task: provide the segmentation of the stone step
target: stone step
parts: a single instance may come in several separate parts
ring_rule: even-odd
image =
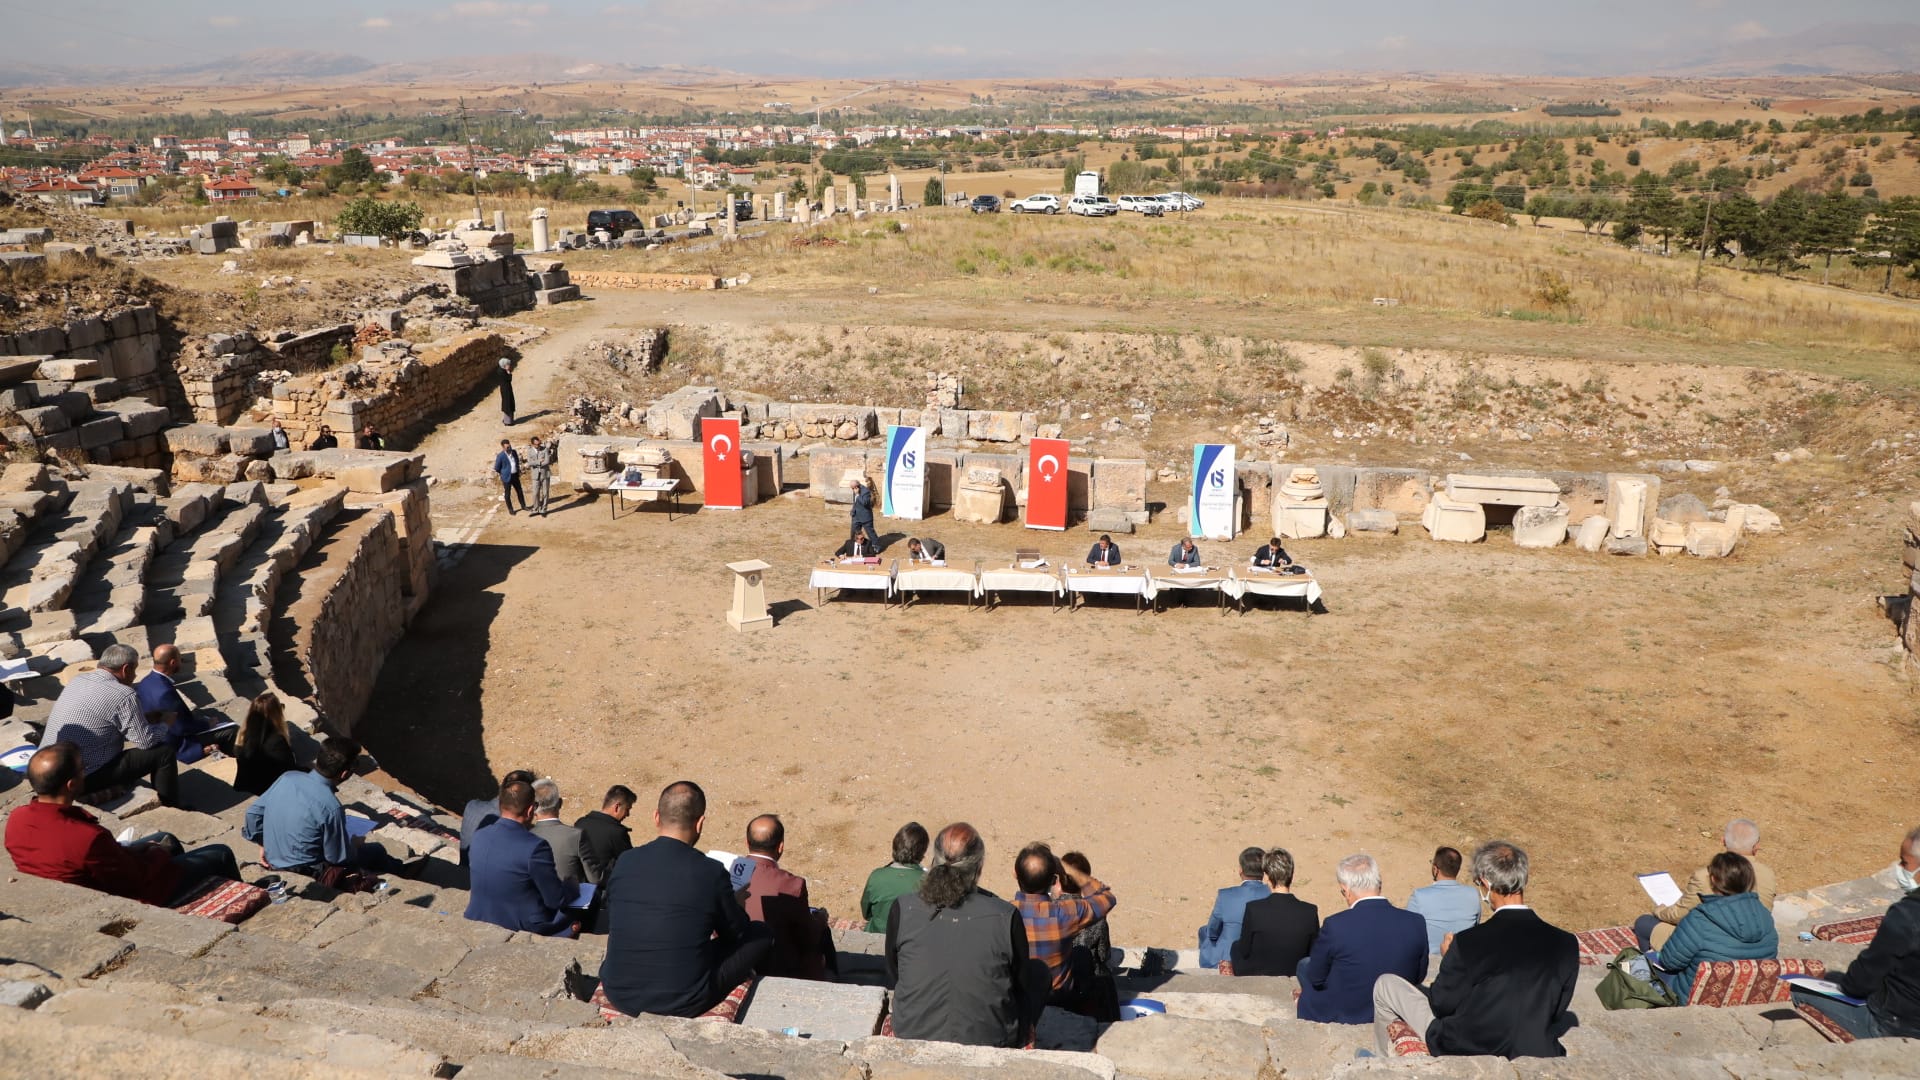
[[[765,978],[757,980],[738,1020],[741,1025],[775,1033],[794,1027],[808,1037],[846,1042],[878,1034],[886,1008],[887,994],[883,988],[783,978]]]
[[[374,1080],[391,1075],[384,1067],[363,1068],[281,1057],[264,1051],[208,1044],[176,1036],[131,1030],[104,1037],[76,1038],[76,1028],[58,1015],[0,1007],[0,1045],[5,1046],[8,1072],[21,1076],[81,1076],[103,1080],[152,1080],[209,1076],[270,1076],[280,1080]]]
[[[507,1055],[516,1041],[528,1034],[562,1030],[558,1025],[529,1024],[478,1016],[453,1014],[411,1002],[364,1005],[317,999],[293,999],[269,1004],[263,1011],[265,1015],[297,1020],[324,1017],[327,1026],[338,1031],[352,1032],[434,1052],[449,1061],[465,1065],[482,1057]],[[463,1066],[460,1076],[469,1075]]]
[[[481,946],[470,951],[447,975],[435,981],[425,997],[456,1011],[522,1022],[568,1025],[591,1022],[600,1017],[597,1007],[570,997],[564,983],[564,972],[575,963],[585,972],[597,971],[604,952],[604,941],[590,937],[577,940],[540,938],[517,932],[505,942]]]

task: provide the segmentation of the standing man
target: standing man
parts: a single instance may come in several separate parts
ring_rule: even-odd
[[[1213,969],[1230,958],[1236,942],[1241,935],[1245,910],[1251,902],[1270,896],[1270,890],[1262,881],[1265,852],[1260,847],[1248,847],[1238,855],[1238,868],[1241,879],[1236,885],[1219,890],[1207,923],[1199,930],[1198,943],[1201,967]]]
[[[1480,913],[1480,898],[1477,890],[1457,881],[1457,876],[1463,864],[1463,855],[1456,849],[1444,846],[1437,849],[1430,866],[1434,884],[1415,890],[1411,895],[1405,909],[1419,914],[1427,921],[1429,956],[1440,956],[1443,939],[1477,924]]]
[[[557,874],[570,893],[587,878],[581,853],[581,835],[579,830],[562,822],[558,816],[563,800],[557,783],[548,777],[533,783],[534,802],[530,826],[532,833],[547,842],[552,851],[552,860]]]
[[[1297,1004],[1297,1018],[1322,1023],[1366,1024],[1374,1020],[1374,985],[1381,975],[1396,975],[1414,984],[1424,981],[1429,966],[1425,922],[1420,916],[1395,907],[1382,896],[1381,870],[1372,856],[1362,853],[1343,858],[1335,871],[1347,909],[1327,917],[1309,957],[1298,966],[1301,994]]]
[[[605,881],[617,858],[632,847],[629,828],[624,824],[637,798],[634,792],[623,785],[615,784],[605,795],[601,809],[585,814],[573,824],[580,834],[580,855],[587,881],[599,885]]]
[[[1085,561],[1091,567],[1104,567],[1121,565],[1121,558],[1119,550],[1108,534],[1102,534],[1091,548]]]
[[[177,762],[166,726],[149,723],[132,686],[139,656],[131,646],[115,643],[102,652],[96,669],[75,677],[55,701],[39,746],[48,747],[60,742],[72,743],[79,751],[85,778],[81,792],[89,793],[150,778],[161,804],[171,807],[178,804]]]
[[[551,468],[555,460],[555,447],[543,443],[540,437],[534,435],[530,440],[530,447],[526,455],[525,465],[533,483],[533,500],[532,513],[543,517],[547,515],[550,492]]]
[[[878,551],[879,541],[874,529],[873,502],[873,489],[871,485],[859,479],[852,479],[847,482],[854,490],[851,512],[852,534],[856,537],[864,535],[874,551]]]
[[[533,785],[515,781],[501,787],[498,819],[477,832],[472,843],[470,898],[464,917],[511,930],[550,936],[569,931],[573,920],[564,908],[573,895],[556,874],[552,848],[529,828],[535,798]]]
[[[518,452],[513,449],[509,440],[503,438],[492,467],[502,486],[503,497],[510,514],[516,513],[513,507],[513,496],[518,493],[522,509],[527,509],[527,501],[521,479],[522,466]]]
[[[747,858],[753,865],[744,906],[749,919],[765,924],[774,936],[773,947],[760,971],[766,976],[818,980],[826,979],[833,964],[833,947],[825,910],[810,908],[806,879],[778,865],[784,853],[784,825],[776,815],[762,814],[751,821],[746,829]]]
[[[1509,1058],[1566,1056],[1558,1038],[1574,1025],[1568,1012],[1579,972],[1579,947],[1575,936],[1544,921],[1526,905],[1524,893],[1529,877],[1529,857],[1515,844],[1496,840],[1475,851],[1472,862],[1475,886],[1486,891],[1492,915],[1486,922],[1449,936],[1442,943],[1443,960],[1430,991],[1394,973],[1382,974],[1373,987],[1375,1037],[1382,1055],[1391,1054],[1390,1024],[1399,1019],[1419,1033],[1434,1056],[1489,1055]]]
[[[504,426],[512,426],[515,421],[516,404],[514,395],[513,378],[517,365],[517,358],[511,354],[501,358],[497,364],[501,373],[500,392],[500,405]]]

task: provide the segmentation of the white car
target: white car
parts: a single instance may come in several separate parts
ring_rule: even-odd
[[[1079,195],[1072,198],[1067,205],[1069,213],[1084,216],[1110,216],[1118,213],[1119,205],[1112,200],[1102,196]]]
[[[1015,213],[1036,213],[1057,214],[1061,208],[1061,202],[1056,194],[1040,193],[1006,203],[1006,210]]]
[[[1160,196],[1152,195],[1121,195],[1117,201],[1118,208],[1123,211],[1147,213],[1151,210],[1163,210],[1175,208]]]
[[[1177,211],[1190,211],[1202,208],[1205,204],[1204,200],[1186,193],[1176,191],[1162,194],[1158,197],[1168,205],[1169,209]]]

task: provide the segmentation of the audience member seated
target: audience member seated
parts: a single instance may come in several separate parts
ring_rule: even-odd
[[[65,687],[53,705],[40,746],[46,747],[58,742],[72,743],[80,752],[85,776],[83,794],[131,784],[148,777],[162,805],[175,806],[178,800],[177,763],[167,727],[147,722],[132,684],[139,659],[135,649],[119,643],[104,649],[95,670],[79,674]]]
[[[1118,903],[1110,887],[1070,867],[1063,867],[1046,843],[1031,843],[1018,854],[1015,868],[1018,887],[1013,903],[1024,921],[1029,958],[1045,965],[1052,990],[1045,1003],[1076,1011],[1085,1011],[1094,990],[1090,956],[1071,951],[1072,938],[1094,921],[1105,918]],[[1063,875],[1073,883],[1073,893],[1059,892],[1058,885]]]
[[[1711,890],[1708,868],[1702,867],[1693,872],[1684,886],[1681,898],[1672,905],[1656,906],[1652,914],[1639,917],[1633,925],[1642,952],[1660,949],[1674,932],[1676,926]],[[1756,856],[1760,843],[1760,828],[1749,819],[1730,820],[1723,833],[1724,850],[1746,857],[1752,865],[1754,876],[1753,890],[1764,907],[1771,912],[1776,889],[1776,879],[1771,869],[1757,860]]]
[[[1271,888],[1271,894],[1247,903],[1242,926],[1231,951],[1232,970],[1235,976],[1295,976],[1300,962],[1310,954],[1319,932],[1318,907],[1290,893],[1295,870],[1293,857],[1282,847],[1264,853],[1262,864]]]
[[[470,854],[470,898],[464,917],[504,928],[550,936],[570,931],[573,920],[565,909],[574,892],[557,875],[553,853],[547,842],[531,830],[530,825],[536,798],[534,786],[519,780],[504,784],[498,798],[498,817],[475,834]]]
[[[1338,864],[1336,874],[1347,909],[1327,917],[1309,955],[1298,967],[1301,994],[1296,1006],[1299,1019],[1325,1023],[1365,1024],[1373,1021],[1373,988],[1381,975],[1395,975],[1415,984],[1423,982],[1428,968],[1425,921],[1419,915],[1395,907],[1382,896],[1381,870],[1373,857],[1364,853],[1348,856]]]
[[[556,782],[546,777],[533,783],[534,803],[530,827],[533,834],[546,841],[551,850],[555,870],[571,896],[582,882],[587,880],[581,852],[581,835],[579,830],[562,822],[559,815],[563,799]]]
[[[357,891],[371,885],[351,874],[356,868],[378,873],[399,869],[378,845],[365,845],[348,833],[345,812],[333,790],[350,774],[360,747],[350,740],[335,737],[324,740],[311,771],[287,771],[247,809],[241,835],[262,846],[262,861],[271,868],[313,877],[329,887]]]
[[[1458,881],[1457,876],[1463,864],[1462,854],[1455,848],[1441,847],[1436,850],[1430,867],[1433,877],[1433,884],[1415,890],[1410,896],[1406,909],[1419,914],[1426,920],[1430,955],[1440,955],[1442,940],[1448,935],[1460,932],[1476,924],[1480,915],[1480,896],[1477,890]]]
[[[1091,976],[1090,991],[1081,1001],[1081,1012],[1100,1024],[1120,1021],[1117,981],[1112,961],[1112,947],[1108,921],[1102,917],[1079,931],[1072,940],[1069,955],[1069,968],[1084,962]],[[1060,893],[1078,895],[1080,882],[1093,880],[1090,863],[1082,852],[1070,851],[1059,856],[1063,871],[1071,867],[1072,875],[1063,873]],[[1077,958],[1080,953],[1086,954],[1085,962]]]
[[[1249,903],[1266,898],[1271,890],[1261,882],[1265,852],[1259,847],[1248,847],[1238,855],[1238,866],[1241,879],[1236,885],[1218,890],[1208,921],[1198,932],[1199,959],[1202,967],[1212,969],[1230,958],[1234,945],[1241,933],[1244,912]]]
[[[653,816],[657,838],[620,856],[603,886],[603,920],[609,935],[600,972],[600,985],[606,999],[621,1012],[694,1017],[712,1008],[740,983],[750,978],[773,944],[767,927],[750,923],[735,894],[727,868],[695,849],[705,826],[706,801],[702,789],[691,781],[678,781],[663,789]]]
[[[1711,892],[1686,914],[1662,948],[1647,955],[1661,978],[1683,1003],[1689,996],[1698,966],[1702,962],[1766,959],[1778,956],[1778,937],[1771,913],[1753,890],[1755,873],[1747,857],[1728,851],[1715,856],[1707,868]]]
[[[629,827],[624,824],[638,796],[626,786],[615,784],[606,793],[601,809],[585,814],[573,824],[580,834],[580,855],[587,881],[599,885],[605,881],[618,857],[632,847]]]
[[[865,930],[874,933],[884,933],[892,906],[898,897],[915,891],[923,879],[925,871],[921,865],[929,846],[929,837],[924,827],[917,822],[909,822],[898,830],[892,839],[892,860],[889,865],[874,870],[867,879],[861,901],[861,913],[867,920]]]
[[[1575,936],[1544,921],[1525,904],[1530,867],[1526,852],[1511,843],[1496,840],[1477,849],[1471,864],[1476,888],[1486,890],[1492,914],[1486,922],[1445,936],[1441,944],[1442,961],[1432,987],[1426,990],[1399,975],[1381,975],[1373,989],[1375,1039],[1382,1056],[1391,1054],[1390,1024],[1399,1019],[1421,1034],[1432,1055],[1489,1055],[1507,1058],[1566,1056],[1559,1039],[1575,1023],[1568,1011],[1579,973],[1579,946]]]
[[[1024,1046],[1047,999],[1047,979],[1042,965],[1029,962],[1024,920],[1017,908],[978,886],[985,862],[984,840],[965,822],[944,827],[933,842],[931,864],[917,891],[901,895],[887,914],[885,955],[892,996],[893,1031],[901,1038],[1007,1048]]]
[[[263,794],[282,774],[299,768],[292,749],[283,705],[277,695],[268,690],[250,701],[248,712],[240,726],[233,744],[233,755],[236,760],[235,789],[254,795]]]
[[[166,729],[178,763],[192,763],[201,760],[209,750],[217,748],[226,753],[232,752],[235,734],[232,728],[210,734],[208,722],[196,714],[192,707],[177,690],[175,678],[182,666],[180,650],[170,642],[155,647],[152,653],[150,671],[136,683],[135,689],[143,715],[149,724]]]
[[[1795,988],[1791,992],[1795,1006],[1807,1006],[1825,1014],[1856,1038],[1902,1037],[1920,1039],[1920,891],[1910,891],[1889,908],[1872,940],[1836,980],[1843,994],[1865,1000],[1862,1006]]]
[[[1092,568],[1117,566],[1121,564],[1121,557],[1119,549],[1112,541],[1110,535],[1103,533],[1090,550],[1085,561]]]
[[[35,752],[29,760],[26,776],[34,797],[8,814],[3,842],[17,869],[22,873],[77,885],[154,905],[177,906],[208,876],[239,880],[238,866],[230,848],[214,844],[177,854],[161,842],[145,842],[123,847],[90,813],[73,804],[85,786],[81,753],[72,743],[54,742]]]
[[[1920,882],[1916,882],[1916,874],[1920,872],[1920,827],[1916,827],[1907,833],[1902,842],[1896,859],[1889,868],[1894,878],[1896,887],[1902,895],[1920,888]]]
[[[907,545],[910,563],[923,563],[943,562],[946,558],[946,550],[943,543],[929,538],[909,538]]]
[[[1250,561],[1251,566],[1276,570],[1282,567],[1292,565],[1293,561],[1281,544],[1280,538],[1274,537],[1257,549]]]
[[[460,865],[467,865],[473,836],[481,828],[497,819],[499,810],[497,788],[494,796],[481,800],[471,800],[463,807],[459,849]],[[501,778],[500,786],[516,781],[532,784],[536,778],[532,772],[525,770],[513,770]]]
[[[765,924],[773,936],[773,946],[759,970],[765,976],[818,980],[827,978],[828,970],[836,965],[834,950],[825,910],[809,907],[806,879],[782,868],[778,863],[784,852],[784,825],[776,815],[762,814],[751,821],[746,829],[747,857],[753,865],[744,904],[748,918]]]

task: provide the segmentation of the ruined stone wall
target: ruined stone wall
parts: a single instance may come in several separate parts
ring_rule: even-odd
[[[370,508],[327,540],[324,559],[302,585],[314,592],[289,610],[296,626],[295,651],[308,676],[322,711],[336,730],[351,736],[359,723],[386,655],[404,635],[408,606],[401,587],[406,573],[395,555],[400,549],[395,514],[385,508]]]
[[[266,390],[259,380],[264,373],[290,371],[297,375],[335,366],[337,347],[351,346],[357,330],[353,324],[337,324],[267,342],[258,341],[252,334],[215,334],[185,344],[177,364],[184,407],[195,423],[233,424]]]
[[[125,395],[159,403],[164,400],[161,394],[160,364],[165,348],[156,310],[147,304],[72,319],[60,325],[0,335],[0,356],[32,356],[96,360],[101,376],[118,380]]]
[[[278,382],[272,387],[273,409],[297,445],[304,445],[319,424],[327,424],[345,441],[369,422],[389,437],[423,425],[432,416],[495,382],[501,358],[514,354],[512,346],[499,333],[477,332],[425,348],[421,353],[390,361],[369,357],[340,370]]]
[[[631,273],[575,270],[570,272],[571,283],[582,287],[645,290],[714,290],[720,287],[720,279],[715,276],[643,273]]]

